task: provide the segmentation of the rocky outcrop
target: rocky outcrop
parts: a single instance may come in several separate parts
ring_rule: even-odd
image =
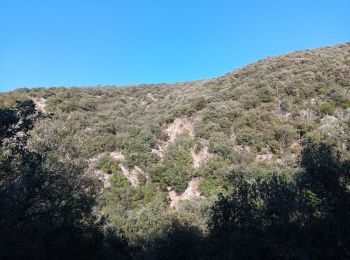
[[[108,188],[110,185],[109,178],[110,176],[111,175],[100,170],[97,169],[96,170],[98,161],[103,155],[104,157],[105,153],[101,153],[87,160],[88,164],[88,168],[87,172],[92,172],[93,175],[97,176],[98,180],[102,183],[103,187],[104,188]]]
[[[195,168],[199,168],[210,156],[207,145],[204,145],[201,150],[197,153],[196,154],[195,149],[192,149],[191,152],[193,167]]]
[[[46,112],[45,107],[46,109],[46,99],[42,98],[34,98],[33,101],[37,110],[42,112]]]
[[[146,179],[148,179],[148,175],[141,170],[138,166],[135,166],[131,169],[127,169],[122,162],[125,158],[125,157],[121,152],[117,151],[112,151],[114,152],[106,153],[102,153],[92,158],[88,159],[89,166],[89,170],[94,172],[94,173],[102,183],[105,189],[106,188],[110,186],[109,179],[111,175],[100,170],[96,169],[97,163],[100,158],[105,155],[108,155],[118,162],[118,167],[121,171],[122,173],[127,179],[132,186],[137,187],[139,184],[139,179],[138,177],[141,173],[141,175],[145,176]]]
[[[126,159],[125,158],[125,157],[121,152],[117,151],[114,151],[110,153],[110,156],[114,159],[118,161]]]
[[[273,157],[273,154],[271,153],[267,153],[263,154],[256,154],[256,160],[259,161],[271,161]]]
[[[148,175],[143,172],[138,166],[135,166],[131,169],[126,168],[123,164],[120,164],[118,165],[121,170],[123,174],[128,180],[131,185],[135,187],[139,186],[139,175],[144,175],[146,179],[148,179]]]
[[[183,117],[181,118],[177,118],[170,124],[168,126],[165,130],[165,133],[167,133],[169,137],[168,143],[169,142],[170,143],[174,142],[177,136],[181,134],[186,132],[192,137],[194,137],[194,128],[193,123],[188,119]]]
[[[170,187],[167,188],[168,192],[168,198],[170,203],[169,206],[171,209],[178,210],[179,208],[179,202],[185,200],[196,200],[205,198],[205,197],[201,195],[199,188],[199,184],[201,180],[200,178],[195,178],[191,179],[185,191],[180,195],[178,194]]]
[[[187,118],[186,117],[182,117],[176,119],[164,129],[163,128],[163,133],[167,134],[169,138],[166,142],[158,140],[158,144],[156,149],[152,149],[151,152],[158,155],[161,159],[163,157],[164,153],[168,146],[170,144],[174,142],[178,136],[184,133],[188,133],[190,137],[194,138],[194,126],[192,122]]]

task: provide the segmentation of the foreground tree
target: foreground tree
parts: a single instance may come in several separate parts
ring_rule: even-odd
[[[308,141],[301,155],[301,165],[304,169],[301,173],[297,174],[293,180],[289,181],[284,177],[276,174],[268,178],[245,179],[244,176],[235,177],[236,188],[230,196],[221,196],[213,208],[209,225],[212,233],[211,238],[215,245],[214,258],[257,259],[345,259],[350,256],[349,248],[350,244],[350,221],[349,160],[345,161],[340,160],[340,154],[327,144]]]
[[[0,259],[33,259],[89,258],[98,255],[101,244],[101,233],[94,225],[94,219],[91,213],[96,189],[94,180],[85,175],[82,168],[61,163],[63,167],[55,167],[55,171],[48,169],[45,156],[30,151],[27,147],[28,133],[40,116],[36,111],[32,101],[17,102],[16,108],[6,108],[0,109],[0,233]]]

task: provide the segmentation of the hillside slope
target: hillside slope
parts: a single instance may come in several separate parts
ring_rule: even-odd
[[[302,142],[308,137],[333,143],[346,155],[350,137],[350,42],[334,46],[296,52],[264,59],[217,78],[184,83],[117,87],[112,86],[98,87],[21,89],[0,96],[0,105],[11,105],[17,99],[34,99],[37,109],[50,116],[37,123],[31,134],[30,148],[49,155],[48,167],[56,161],[69,161],[81,166],[88,172],[101,180],[101,193],[98,214],[108,216],[108,225],[120,226],[128,236],[142,238],[159,231],[159,227],[173,210],[186,212],[186,217],[201,226],[207,206],[221,193],[228,193],[233,185],[229,180],[229,173],[243,171],[253,175],[264,175],[274,172],[292,174],[297,171],[297,161]]]

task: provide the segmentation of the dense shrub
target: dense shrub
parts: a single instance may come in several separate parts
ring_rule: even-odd
[[[189,245],[194,237],[205,244],[200,251],[208,253],[215,243],[207,243],[197,236],[197,229],[183,223],[178,227],[171,228],[173,233],[167,233],[166,228],[171,227],[167,197],[167,186],[179,193],[183,192],[191,178],[200,177],[202,181],[199,188],[206,199],[183,201],[184,217],[205,231],[205,213],[203,201],[210,204],[217,193],[228,194],[234,192],[240,199],[242,195],[236,192],[235,181],[230,181],[234,175],[244,172],[247,177],[255,180],[245,187],[260,193],[251,200],[263,209],[266,205],[258,204],[272,194],[275,198],[287,182],[280,179],[272,181],[269,176],[283,172],[293,176],[298,168],[297,162],[301,148],[301,142],[307,137],[328,141],[335,145],[345,159],[349,154],[349,78],[347,62],[349,58],[349,43],[335,46],[299,52],[268,58],[217,78],[200,81],[171,84],[145,85],[134,87],[51,88],[23,89],[0,95],[0,108],[6,108],[0,121],[5,125],[4,129],[15,129],[17,115],[10,111],[16,108],[16,100],[33,99],[39,106],[46,118],[39,121],[25,137],[29,140],[28,149],[36,154],[45,155],[42,167],[45,171],[59,173],[58,179],[74,171],[72,180],[86,172],[93,173],[90,162],[104,154],[117,151],[124,156],[123,165],[131,170],[138,166],[144,173],[139,176],[139,186],[129,186],[117,163],[109,158],[102,159],[98,168],[110,175],[110,186],[99,193],[95,212],[105,229],[108,251],[123,247],[123,243],[127,240],[134,258],[145,256],[139,251],[149,252],[158,247],[163,257],[167,250],[177,256],[178,247]],[[240,256],[253,257],[238,250],[260,248],[263,256],[282,258],[277,251],[283,247],[276,240],[245,233],[240,237],[241,229],[232,240],[236,243],[233,247]],[[194,127],[192,136],[180,136],[184,126],[175,126],[181,129],[167,128],[178,118],[186,118],[190,128]],[[208,145],[209,157],[203,158],[199,168],[193,169],[191,152],[193,148],[198,153]],[[299,192],[306,201],[316,204],[320,201],[319,194],[309,190]],[[175,243],[175,248],[166,243],[178,235],[184,238],[184,244]],[[268,223],[275,220],[275,216],[262,218],[262,227],[272,227]],[[82,182],[88,192],[93,185]],[[73,241],[80,234],[90,234],[85,232],[72,234]],[[276,251],[265,254],[271,244]],[[288,205],[289,201],[281,196],[282,201],[275,201]],[[162,246],[157,247],[155,237],[160,238]],[[300,212],[295,212],[291,219],[298,218]],[[276,193],[270,190],[268,184],[276,188]],[[280,216],[290,216],[287,209],[282,215]],[[332,241],[330,251],[337,246]],[[19,123],[25,125],[30,121],[24,120]],[[262,179],[256,185],[256,176]],[[182,228],[187,228],[191,231],[187,234]],[[195,252],[197,247],[188,246]],[[174,143],[171,134],[176,135]],[[6,157],[7,149],[1,156]],[[35,106],[32,102],[29,111]],[[294,184],[285,190],[293,189]],[[259,209],[256,216],[261,216]]]

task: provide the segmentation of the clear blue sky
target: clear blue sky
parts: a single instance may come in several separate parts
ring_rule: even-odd
[[[239,0],[168,0],[123,0],[45,0],[0,0],[0,91],[7,91],[18,87],[103,85],[110,84],[123,85],[141,83],[153,83],[183,81],[214,77],[233,70],[238,67],[267,56],[275,55],[294,50],[330,45],[350,40],[350,0],[340,0],[249,1]]]

